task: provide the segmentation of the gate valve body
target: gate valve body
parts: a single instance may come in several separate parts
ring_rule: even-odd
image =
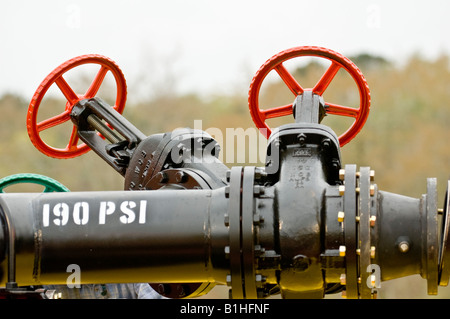
[[[372,298],[382,281],[418,274],[428,281],[428,294],[436,294],[438,286],[448,284],[448,190],[443,211],[442,225],[438,225],[436,178],[427,179],[427,192],[420,198],[412,198],[379,190],[374,181],[374,172],[368,167],[342,164],[340,151],[361,129],[369,115],[370,101],[369,88],[361,72],[350,60],[331,50],[317,47],[300,47],[281,52],[267,61],[256,74],[250,86],[249,99],[250,112],[256,125],[268,140],[265,167],[241,166],[229,168],[218,159],[219,145],[208,133],[199,130],[181,129],[146,137],[120,114],[121,107],[112,107],[95,95],[97,85],[79,98],[63,85],[68,102],[60,119],[35,123],[35,112],[44,90],[36,93],[28,114],[28,129],[32,140],[39,141],[36,133],[62,120],[71,119],[76,133],[63,153],[75,156],[86,148],[76,146],[79,138],[124,177],[124,191],[104,192],[39,193],[0,194],[0,284],[8,287],[41,284],[66,284],[68,264],[78,264],[81,270],[83,283],[125,282],[150,282],[159,293],[172,298],[193,297],[206,293],[216,285],[229,285],[231,298],[264,298],[278,293],[285,298],[321,298],[328,294],[345,291],[347,298]],[[312,89],[304,89],[282,63],[300,56],[315,56],[331,61],[331,65]],[[258,97],[262,82],[272,69],[276,72],[294,95],[292,104],[266,110],[260,109]],[[357,108],[330,103],[322,95],[340,68],[348,72],[358,87],[360,104]],[[320,123],[325,115],[338,115],[353,118],[355,123],[339,138],[332,129]],[[266,119],[293,114],[295,121],[272,130],[266,123]],[[103,58],[96,57],[95,63],[100,61],[101,67],[94,83],[99,83],[107,70]],[[50,80],[62,84],[61,66]],[[47,149],[34,142],[40,150]],[[79,58],[71,61],[90,61]],[[69,60],[65,67],[73,66]]]

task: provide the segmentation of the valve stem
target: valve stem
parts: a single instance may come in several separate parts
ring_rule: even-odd
[[[92,114],[87,117],[87,122],[99,132],[109,141],[113,144],[119,143],[122,140],[120,136],[99,119],[96,115]]]

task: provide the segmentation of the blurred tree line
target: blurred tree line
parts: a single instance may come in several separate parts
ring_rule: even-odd
[[[358,136],[342,149],[342,164],[355,164],[359,166],[369,166],[376,171],[375,181],[380,189],[416,198],[426,193],[426,177],[438,177],[438,204],[442,206],[449,174],[450,154],[449,142],[450,138],[450,73],[449,56],[443,55],[431,61],[414,54],[400,66],[383,58],[366,54],[349,57],[362,71],[369,85],[371,93],[371,111],[365,126]],[[57,179],[72,191],[123,190],[123,178],[92,152],[74,159],[60,160],[49,158],[39,152],[30,142],[26,128],[26,115],[31,96],[20,96],[4,93],[0,98],[1,121],[0,126],[0,178],[17,173],[38,173]],[[202,129],[217,128],[225,132],[227,128],[239,127],[245,129],[254,127],[247,106],[247,91],[202,95],[194,93],[188,94],[175,94],[166,89],[150,98],[129,103],[125,109],[124,116],[146,135],[170,131],[178,127],[193,127],[195,120],[202,120]],[[379,298],[426,298],[426,280],[419,278],[409,278],[383,283]],[[352,79],[341,70],[325,93],[325,101],[350,106],[359,106],[359,97]],[[260,106],[272,107],[292,103],[294,97],[280,80],[269,81],[261,89]],[[308,83],[313,86],[327,67],[313,60],[307,64],[296,68],[293,72],[301,84]],[[323,123],[332,127],[339,135],[351,124],[348,120],[327,115]],[[54,98],[49,103],[60,112],[64,109],[65,102]],[[273,127],[294,120],[285,118],[268,123]],[[439,298],[450,297],[450,289],[441,288]],[[233,163],[228,166],[239,165],[243,163]],[[223,153],[228,150],[222,145]]]

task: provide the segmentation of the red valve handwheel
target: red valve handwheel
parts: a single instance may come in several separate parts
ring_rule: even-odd
[[[297,96],[307,90],[311,90],[316,94],[322,96],[334,77],[341,68],[347,71],[355,81],[359,91],[360,97],[360,103],[359,108],[354,108],[325,102],[326,106],[326,113],[354,118],[355,120],[349,129],[339,137],[340,146],[343,146],[356,136],[362,128],[365,123],[369,113],[370,105],[370,94],[368,85],[363,75],[356,65],[347,58],[340,54],[331,50],[319,47],[309,46],[302,46],[289,49],[276,54],[262,65],[255,75],[250,86],[248,100],[250,112],[253,120],[255,124],[263,135],[267,138],[271,135],[271,130],[265,121],[268,119],[284,116],[292,114],[292,104],[286,105],[264,110],[260,109],[258,100],[260,87],[265,78],[271,70],[275,70],[294,95]],[[306,89],[302,87],[283,65],[283,61],[302,56],[310,56],[324,58],[330,60],[331,64],[324,74],[312,89]]]
[[[47,156],[63,159],[76,157],[89,151],[90,149],[86,144],[82,143],[78,144],[79,140],[77,133],[77,128],[74,124],[70,138],[66,147],[63,149],[53,147],[45,143],[40,136],[40,132],[50,128],[64,123],[70,120],[70,114],[74,105],[81,100],[95,97],[107,73],[111,72],[115,78],[117,89],[116,99],[114,109],[120,113],[122,113],[125,106],[127,91],[126,82],[122,72],[115,62],[108,58],[100,55],[83,55],[69,60],[62,64],[50,73],[39,86],[30,103],[27,114],[27,129],[30,139],[36,148]],[[86,92],[78,94],[72,89],[63,77],[66,72],[76,67],[85,64],[97,64],[101,67]],[[56,84],[67,101],[63,112],[58,115],[37,123],[37,115],[40,104],[47,91],[54,84]]]

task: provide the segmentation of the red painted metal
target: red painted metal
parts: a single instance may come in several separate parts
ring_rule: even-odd
[[[311,90],[316,94],[322,96],[334,77],[341,68],[348,72],[354,80],[358,88],[360,97],[360,106],[356,108],[325,102],[326,108],[326,113],[329,114],[354,118],[354,122],[348,130],[339,137],[339,141],[341,146],[345,145],[357,135],[364,125],[369,114],[370,106],[370,93],[368,85],[363,75],[357,66],[347,58],[340,54],[329,49],[312,46],[304,46],[300,47],[295,47],[281,52],[275,55],[264,63],[257,72],[251,83],[248,98],[249,109],[253,120],[255,124],[267,139],[271,133],[271,128],[267,125],[266,120],[272,118],[286,116],[292,114],[292,104],[285,105],[267,109],[260,109],[259,104],[259,92],[263,81],[270,71],[275,70],[286,85],[295,96],[302,94],[306,90]],[[284,66],[283,62],[294,58],[308,56],[324,58],[330,60],[331,64],[329,67],[312,89],[303,88]]]
[[[122,72],[118,66],[114,61],[107,57],[99,55],[89,54],[91,55],[83,55],[69,60],[59,66],[48,75],[40,85],[34,95],[30,103],[27,114],[27,129],[29,137],[36,148],[46,155],[51,157],[63,159],[75,157],[84,154],[91,149],[85,144],[80,142],[77,133],[77,128],[74,124],[69,141],[66,147],[62,149],[51,146],[44,142],[40,135],[42,131],[64,123],[70,120],[70,114],[74,105],[83,99],[87,99],[95,97],[107,73],[111,72],[115,79],[117,87],[117,94],[114,108],[121,114],[125,106],[127,91],[126,81]],[[83,64],[99,64],[100,68],[86,92],[82,94],[77,94],[66,81],[63,76],[68,71]],[[37,116],[40,104],[48,90],[54,84],[56,84],[67,101],[65,105],[65,109],[60,114],[45,120],[37,122]]]

